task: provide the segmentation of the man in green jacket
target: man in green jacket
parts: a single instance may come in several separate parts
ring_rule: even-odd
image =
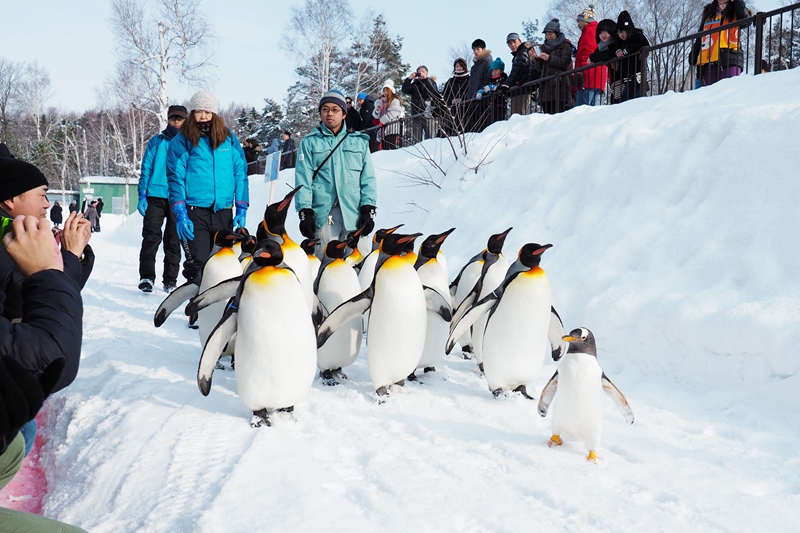
[[[357,132],[348,133],[343,123],[348,109],[344,95],[339,90],[332,90],[325,93],[319,102],[320,124],[302,139],[299,146],[295,172],[295,186],[303,186],[294,197],[300,220],[300,231],[307,238],[317,240],[316,256],[321,257],[327,243],[334,239],[343,240],[350,231],[363,227],[362,235],[367,235],[373,231],[377,196],[376,180],[370,156],[368,135]]]

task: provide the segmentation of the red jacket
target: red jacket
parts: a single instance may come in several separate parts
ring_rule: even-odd
[[[579,40],[577,50],[575,62],[575,69],[587,65],[589,57],[597,48],[596,31],[599,22],[593,21],[585,27]],[[583,86],[578,88],[591,89],[600,89],[602,92],[606,90],[608,71],[603,66],[583,71]]]

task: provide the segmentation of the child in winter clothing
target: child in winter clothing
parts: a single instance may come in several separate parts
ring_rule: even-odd
[[[490,104],[488,110],[488,124],[505,119],[507,100],[507,96],[498,89],[506,83],[507,77],[506,73],[504,72],[505,66],[504,62],[499,58],[495,58],[490,65],[491,78],[491,82],[479,90],[476,95],[476,99],[480,99],[489,98]]]

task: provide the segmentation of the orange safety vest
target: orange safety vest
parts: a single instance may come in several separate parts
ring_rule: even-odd
[[[707,35],[702,38],[700,55],[698,59],[698,64],[701,65],[718,62],[720,48],[726,48],[732,50],[738,50],[739,46],[739,28],[735,27],[723,31]],[[714,19],[706,20],[703,26],[704,31],[719,27],[732,21],[727,20],[723,21],[719,12]]]

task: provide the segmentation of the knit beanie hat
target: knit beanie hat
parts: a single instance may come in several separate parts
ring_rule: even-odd
[[[634,29],[634,25],[632,19],[630,15],[627,11],[623,10],[619,15],[617,23],[617,31],[626,31],[630,32]]]
[[[498,57],[493,60],[490,65],[490,70],[497,69],[501,69],[499,70],[504,71],[505,67],[504,62]]]
[[[595,20],[595,16],[594,5],[590,4],[587,9],[585,9],[577,15],[577,21],[589,22],[593,22]]]
[[[167,113],[168,118],[176,117],[181,117],[185,119],[188,115],[188,112],[185,106],[179,105],[171,105],[168,109],[168,115]]]
[[[486,48],[486,44],[484,40],[480,39],[475,39],[477,40],[474,40],[471,46],[472,49],[479,48],[485,49]]]
[[[367,93],[365,92],[359,92],[357,96],[357,101],[358,99],[362,100],[366,100],[367,96]]]
[[[207,111],[217,114],[219,113],[218,102],[212,93],[205,91],[199,91],[192,96],[189,105],[189,109],[192,111],[198,110]]]
[[[381,89],[381,93],[383,88],[389,88],[392,93],[396,95],[397,93],[395,87],[394,81],[390,79],[387,79],[384,83]]]
[[[323,95],[319,102],[318,109],[319,111],[322,107],[325,103],[332,103],[337,105],[341,107],[344,114],[347,114],[347,105],[345,97],[342,92],[336,89],[332,89],[325,93]]]
[[[0,157],[0,201],[6,200],[12,198],[42,185],[47,186],[48,182],[46,178],[38,168],[32,164],[17,159]]]
[[[552,31],[557,34],[561,34],[559,20],[558,18],[554,18],[546,24],[543,33],[546,33]]]

